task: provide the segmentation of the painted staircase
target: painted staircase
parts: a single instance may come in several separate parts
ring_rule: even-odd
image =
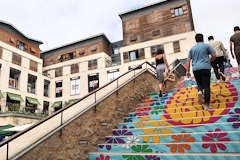
[[[192,159],[217,160],[240,160],[240,101],[239,97],[240,91],[240,81],[232,78],[231,81],[219,83],[212,81],[211,86],[211,106],[214,108],[210,110],[204,110],[202,106],[198,103],[197,94],[197,89],[194,83],[188,84],[186,88],[179,87],[164,97],[159,98],[157,93],[150,94],[144,99],[143,103],[139,104],[124,120],[124,122],[119,124],[118,129],[113,129],[113,136],[109,136],[105,137],[105,144],[98,144],[98,152],[94,153],[89,153],[89,160],[168,160]]]

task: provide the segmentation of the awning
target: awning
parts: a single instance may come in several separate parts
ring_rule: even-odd
[[[17,132],[14,131],[5,131],[5,129],[11,128],[15,126],[9,125],[3,125],[5,126],[0,126],[0,136],[11,136]]]
[[[32,104],[41,105],[38,100],[34,98],[26,97],[28,102]]]
[[[28,128],[34,124],[35,123],[32,123],[24,125],[20,126],[17,126],[5,129],[3,130],[6,131],[10,131],[17,132],[25,130],[27,128]]]
[[[62,102],[60,101],[56,102],[54,102],[52,106],[54,108],[61,106]]]
[[[77,101],[77,99],[71,99],[67,102],[69,102],[69,104],[71,104]]]
[[[0,89],[0,99],[4,97]]]
[[[20,102],[24,102],[23,98],[19,95],[11,93],[7,93],[7,94],[11,100],[20,101]]]

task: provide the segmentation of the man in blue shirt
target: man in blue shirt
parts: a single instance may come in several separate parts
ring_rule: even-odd
[[[197,43],[196,45],[191,48],[187,61],[187,76],[189,77],[191,76],[190,71],[190,64],[192,60],[192,70],[198,86],[198,95],[199,103],[203,105],[205,109],[210,109],[210,92],[211,94],[210,88],[211,68],[211,62],[215,60],[216,58],[216,53],[214,49],[208,44],[204,44],[204,38],[202,34],[196,34],[195,38]],[[204,93],[204,103],[203,100],[203,91]],[[210,60],[209,55],[211,55],[211,59]]]

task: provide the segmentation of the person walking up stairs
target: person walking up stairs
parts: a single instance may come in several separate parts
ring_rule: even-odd
[[[211,68],[211,62],[213,62],[216,58],[216,53],[214,49],[208,44],[204,44],[204,38],[202,34],[196,34],[195,39],[197,43],[196,45],[191,48],[187,61],[187,76],[189,77],[191,76],[190,71],[190,64],[192,60],[192,66],[193,72],[196,82],[198,86],[198,93],[199,103],[203,105],[205,109],[209,109],[211,108],[210,103],[210,92],[211,92],[210,88]],[[203,99],[203,92],[204,94],[204,102]],[[209,55],[211,55],[211,59],[210,60]]]

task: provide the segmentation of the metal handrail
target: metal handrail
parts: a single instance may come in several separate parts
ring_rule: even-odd
[[[141,67],[145,64],[146,64],[146,70],[148,65],[154,69],[157,69],[153,65],[146,61],[132,69],[125,73],[120,76],[112,81],[101,87],[90,93],[73,103],[61,109],[49,116],[41,120],[35,124],[28,128],[20,132],[19,132],[0,143],[0,147],[7,145],[7,160],[8,158],[8,144],[12,141],[24,134],[40,125],[52,118],[60,114],[61,114],[61,126],[63,125],[62,122],[62,116],[64,111],[78,103],[82,101],[88,97],[94,94],[95,94],[95,103],[97,102],[96,95],[96,93],[106,87],[115,82],[117,82],[117,88],[119,87],[118,84],[118,80],[122,77],[126,75],[131,72],[134,72],[134,78],[135,76],[135,70]]]

